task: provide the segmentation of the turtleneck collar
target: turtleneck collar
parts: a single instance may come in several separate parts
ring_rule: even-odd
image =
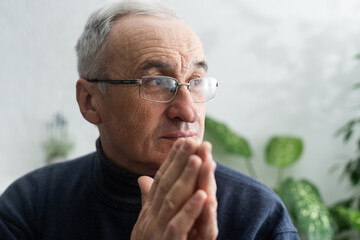
[[[123,210],[132,212],[141,210],[141,193],[137,181],[139,175],[134,174],[120,168],[107,158],[102,148],[100,139],[98,139],[96,143],[97,151],[94,158],[93,169],[93,176],[95,193],[99,199],[106,204],[112,207]]]

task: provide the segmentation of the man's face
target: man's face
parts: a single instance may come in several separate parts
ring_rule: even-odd
[[[107,156],[118,165],[133,172],[140,174],[154,174],[166,157],[175,140],[181,137],[190,137],[199,141],[203,138],[206,103],[193,103],[189,92],[185,86],[180,87],[174,100],[169,103],[156,103],[143,100],[139,98],[139,87],[135,85],[109,85],[109,95],[104,97],[99,96],[95,99],[100,117],[99,131],[104,151]],[[109,44],[107,50],[108,67],[107,71],[108,79],[116,80],[139,79],[144,76],[159,75],[174,77],[183,83],[191,79],[205,76],[206,72],[205,61],[201,42],[191,29],[181,21],[174,18],[164,18],[149,16],[126,16],[116,21],[113,25],[109,35]]]

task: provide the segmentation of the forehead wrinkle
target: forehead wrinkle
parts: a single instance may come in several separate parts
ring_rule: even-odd
[[[125,22],[118,21],[117,23],[122,25],[121,32],[119,28],[113,34],[123,41],[119,41],[117,48],[121,54],[117,61],[119,65],[114,67],[120,66],[130,76],[134,74],[141,75],[142,71],[145,75],[147,69],[163,70],[167,73],[180,76],[185,74],[189,74],[189,70],[198,69],[207,71],[203,64],[198,63],[204,60],[201,42],[193,31],[183,24],[179,29],[179,25],[175,25],[176,28],[167,28],[170,26],[158,25],[157,23],[149,25],[138,22],[135,24],[124,24]],[[154,62],[145,63],[149,59]],[[164,35],[164,29],[168,29]],[[131,52],[128,46],[132,46]],[[167,64],[158,64],[161,62]],[[155,63],[153,60],[159,61]],[[153,20],[157,18],[150,18]]]
[[[143,71],[149,70],[154,68],[159,69],[168,69],[170,68],[170,64],[157,60],[148,60],[150,61],[146,61],[139,66],[140,70]]]
[[[167,52],[164,55],[164,51],[160,51],[162,52],[156,51],[152,52],[144,51],[144,53],[137,56],[136,57],[135,62],[137,63],[134,67],[135,73],[136,75],[140,75],[144,72],[151,71],[152,69],[157,70],[170,72],[168,71],[175,71],[177,67],[177,61],[173,60],[177,58],[176,53],[172,52]]]
[[[191,57],[181,55],[181,70],[183,74],[186,74],[186,72],[192,72],[196,70],[201,70],[207,73],[208,66],[207,65],[205,60],[201,59],[202,60],[196,59],[191,59]]]
[[[201,56],[194,55],[197,53],[202,52],[202,46],[198,44],[194,45],[193,41],[188,40],[183,42],[183,48],[179,47],[178,52],[180,56],[181,62],[181,68],[184,70],[199,69],[204,69],[206,74],[207,70],[207,66],[202,53]],[[201,58],[199,60],[198,56],[199,57]],[[186,42],[186,44],[184,44],[184,42]]]

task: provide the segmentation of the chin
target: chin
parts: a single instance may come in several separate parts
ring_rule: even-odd
[[[158,140],[155,145],[155,151],[164,155],[165,155],[165,159],[166,158],[172,147],[176,140],[177,139],[172,139],[162,138]]]
[[[146,175],[155,176],[156,173],[164,162],[165,162],[167,155],[163,154],[157,154],[157,158],[156,156],[145,164],[147,164],[148,173],[147,171]]]

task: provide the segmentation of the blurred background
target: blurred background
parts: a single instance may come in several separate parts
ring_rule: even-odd
[[[269,186],[275,185],[276,169],[268,166],[264,160],[265,143],[274,135],[292,135],[303,139],[304,147],[302,158],[283,173],[298,179],[307,178],[317,185],[326,204],[331,204],[352,194],[348,178],[341,179],[342,170],[356,149],[356,144],[352,142],[345,143],[334,133],[348,121],[360,116],[360,93],[352,88],[360,79],[360,60],[355,58],[360,52],[360,0],[199,0],[162,0],[176,11],[179,16],[195,30],[202,39],[209,67],[209,75],[218,79],[220,86],[216,99],[208,104],[208,115],[224,123],[234,131],[248,140],[253,150],[252,162],[260,180]],[[82,118],[77,106],[75,96],[75,84],[78,77],[74,47],[90,12],[109,1],[101,0],[31,0],[1,0],[0,5],[0,186],[0,193],[15,179],[34,169],[49,163],[49,155],[53,154],[51,138],[58,135],[65,140],[62,159],[71,159],[93,151],[98,134],[97,129]],[[215,155],[217,160],[247,174],[244,159],[218,151]]]

